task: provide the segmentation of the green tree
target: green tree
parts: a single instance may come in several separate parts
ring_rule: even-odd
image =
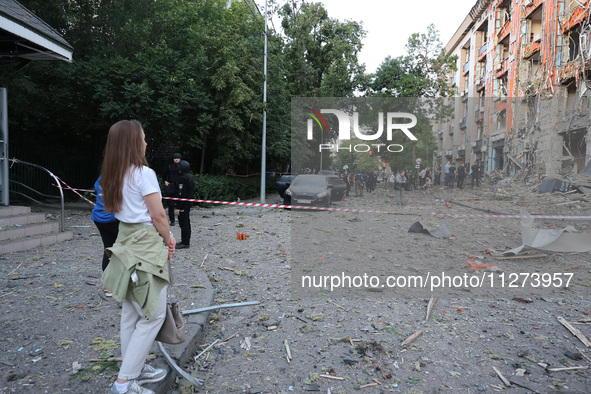
[[[398,109],[412,113],[416,116],[418,121],[413,130],[418,142],[405,141],[403,153],[385,154],[385,158],[393,168],[405,168],[414,164],[417,155],[416,151],[431,153],[436,147],[436,142],[432,132],[431,122],[439,117],[449,115],[450,106],[446,104],[444,98],[455,94],[455,90],[446,82],[449,75],[457,70],[456,62],[458,57],[447,54],[439,38],[439,34],[434,25],[429,25],[426,33],[414,33],[409,37],[406,47],[406,55],[393,58],[388,56],[378,68],[369,85],[366,95],[372,97],[384,97],[405,98],[397,102],[401,105]]]
[[[10,89],[10,128],[14,130],[12,142],[24,144],[31,139],[40,141],[44,149],[59,149],[86,157],[98,163],[109,125],[122,118],[137,118],[144,124],[149,144],[148,159],[162,158],[168,151],[180,149],[194,164],[194,171],[203,160],[206,171],[222,173],[232,167],[257,171],[261,158],[263,61],[263,18],[247,3],[235,1],[229,10],[225,0],[193,1],[166,0],[152,1],[135,0],[117,1],[75,0],[23,0],[23,4],[40,17],[51,22],[75,48],[73,63],[33,63],[14,73],[15,67],[1,67],[0,83]],[[269,92],[267,144],[270,148],[269,161],[284,164],[289,158],[289,123],[282,40],[270,32]]]
[[[387,57],[378,68],[370,84],[367,94],[371,96],[404,97],[447,97],[455,93],[454,89],[447,83],[447,79],[451,73],[457,70],[456,62],[458,57],[446,53],[439,38],[439,33],[433,24],[428,26],[427,33],[414,33],[409,37],[406,47],[406,54],[395,58]]]
[[[353,138],[339,145],[339,151],[334,155],[333,162],[334,167],[341,172],[346,165],[350,171],[362,171],[366,173],[376,171],[381,168],[382,158],[381,160],[382,155],[377,152],[376,148],[372,148],[370,152],[363,152],[366,147],[360,148],[360,152],[355,152],[355,145],[366,145],[368,141],[364,141],[358,138]]]
[[[357,89],[365,83],[365,66],[358,63],[358,54],[362,47],[362,40],[366,34],[361,24],[353,21],[341,22],[328,16],[328,12],[322,4],[317,2],[309,3],[298,0],[291,0],[282,7],[279,13],[282,18],[282,26],[286,39],[285,52],[290,61],[287,70],[287,78],[291,95],[298,97],[351,97]]]

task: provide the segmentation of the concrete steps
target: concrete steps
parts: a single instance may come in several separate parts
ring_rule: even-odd
[[[59,222],[47,222],[43,213],[31,213],[30,207],[14,206],[0,207],[0,254],[29,250],[59,242],[72,239],[74,234],[71,231],[59,232]]]

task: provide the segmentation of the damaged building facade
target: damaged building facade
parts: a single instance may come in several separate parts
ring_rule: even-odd
[[[572,175],[583,170],[591,155],[591,139],[588,135],[591,129],[590,105],[591,97],[591,0],[478,0],[445,48],[447,52],[457,56],[457,70],[449,79],[459,94],[448,100],[449,116],[436,121],[433,128],[438,146],[433,158],[434,163],[443,165],[449,161],[469,164],[481,162],[488,173],[497,172],[506,175],[521,173],[530,176]]]

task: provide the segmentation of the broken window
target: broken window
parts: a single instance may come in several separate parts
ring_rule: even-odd
[[[580,28],[574,29],[576,30],[571,31],[568,37],[569,45],[569,53],[568,60],[571,61],[575,60],[580,54],[580,31],[579,33]]]
[[[577,173],[584,169],[586,161],[587,139],[586,137],[587,133],[586,129],[575,130],[567,131],[563,136],[563,150],[562,171],[565,173],[572,173],[576,171]]]
[[[537,42],[541,42],[542,38],[542,30],[543,8],[543,4],[528,16],[525,21],[527,26],[527,43],[530,45]]]

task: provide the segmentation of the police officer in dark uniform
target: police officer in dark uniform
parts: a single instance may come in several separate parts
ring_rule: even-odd
[[[176,187],[179,178],[181,174],[179,171],[180,169],[179,164],[182,159],[181,153],[174,153],[173,158],[173,163],[168,165],[164,171],[163,176],[165,187],[164,193],[163,193],[165,197],[175,197]],[[173,227],[175,223],[174,207],[175,207],[174,201],[168,200],[168,212],[170,224]]]

